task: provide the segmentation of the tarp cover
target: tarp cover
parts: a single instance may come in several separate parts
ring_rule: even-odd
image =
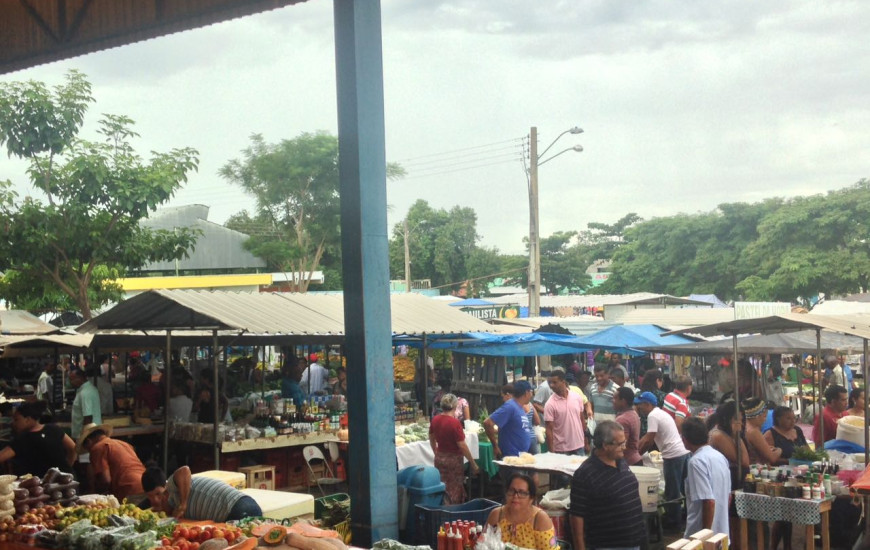
[[[657,325],[618,325],[581,337],[581,343],[591,349],[604,349],[627,355],[637,356],[646,354],[645,348],[670,344],[685,344],[695,342],[692,338],[679,335],[660,336],[667,330]]]

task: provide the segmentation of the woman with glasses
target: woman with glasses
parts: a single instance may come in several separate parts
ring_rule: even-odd
[[[558,549],[554,526],[549,516],[541,509],[534,505],[536,497],[536,486],[531,477],[520,473],[513,473],[508,480],[504,505],[492,511],[487,521],[488,525],[500,527],[503,542],[513,544],[522,548],[537,550]]]
[[[465,440],[465,434],[459,420],[454,416],[459,400],[455,395],[448,393],[442,397],[440,403],[442,412],[434,417],[430,425],[429,439],[434,455],[434,465],[438,469],[442,482],[446,485],[444,503],[450,505],[465,503],[466,497],[464,482],[464,459],[468,460],[472,474],[478,474],[479,468],[470,451]]]

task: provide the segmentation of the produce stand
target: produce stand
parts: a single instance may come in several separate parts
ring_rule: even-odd
[[[822,550],[830,550],[830,511],[835,497],[816,500],[809,500],[779,497],[735,491],[733,495],[738,515],[740,519],[740,528],[741,548],[749,548],[749,521],[754,521],[758,523],[757,534],[757,548],[766,548],[764,541],[764,530],[760,527],[767,522],[786,521],[793,524],[804,525],[806,530],[806,537],[805,542],[807,550],[815,549],[815,525],[821,523]]]

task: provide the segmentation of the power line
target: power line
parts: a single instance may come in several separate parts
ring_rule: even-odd
[[[413,169],[414,167],[425,166],[435,164],[442,164],[449,163],[466,158],[478,158],[496,154],[500,154],[506,152],[516,152],[522,150],[522,144],[518,143],[512,145],[479,151],[470,151],[457,154],[448,157],[432,159],[402,164],[403,167]]]
[[[432,177],[452,173],[464,171],[496,165],[509,163],[510,162],[515,162],[520,159],[514,158],[510,159],[477,165],[431,173],[427,173],[418,175],[410,175],[405,177],[404,179],[417,179],[427,177]]]
[[[519,137],[521,138],[514,138],[502,141],[476,146],[468,147],[424,155],[398,160],[399,163],[405,162],[405,163],[417,161],[421,159],[437,156],[447,155],[459,152],[463,152],[476,149],[480,149],[497,145],[502,145],[506,143],[511,143],[519,141],[525,138]]]
[[[507,159],[514,160],[519,160],[519,155],[515,152],[501,154],[455,162],[442,164],[437,166],[428,167],[415,170],[409,168],[408,172],[415,174],[436,171],[440,171],[444,169],[450,169],[465,166],[469,166],[491,161]]]
[[[460,285],[466,282],[474,281],[496,277],[512,273],[519,271],[527,271],[529,267],[525,266],[525,267],[516,268],[509,270],[501,272],[478,277],[474,278],[464,279],[462,281],[449,283],[437,286],[429,287],[432,289],[437,289]]]

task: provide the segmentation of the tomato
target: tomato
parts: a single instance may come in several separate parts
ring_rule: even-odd
[[[198,550],[200,545],[200,543],[198,542],[192,542],[189,547],[189,550]]]
[[[181,527],[177,530],[179,531],[179,535],[180,537],[185,539],[189,539],[190,535],[190,530],[185,527]]]
[[[201,543],[211,539],[212,535],[210,530],[204,530],[200,535],[198,541]]]
[[[236,533],[232,530],[228,530],[224,533],[224,537],[231,546],[236,537]]]
[[[180,537],[175,537],[171,542],[171,546],[178,546],[181,542],[185,540],[182,537],[178,536]]]
[[[212,537],[216,539],[223,538],[225,534],[223,530],[218,528],[212,531]]]
[[[164,537],[161,538],[161,545],[165,547],[170,546],[171,544],[171,542],[169,538],[164,536]]]
[[[178,545],[179,550],[189,550],[189,542],[185,540],[181,540]]]
[[[198,526],[192,526],[189,530],[189,539],[194,540],[198,538],[201,533],[201,528]]]

